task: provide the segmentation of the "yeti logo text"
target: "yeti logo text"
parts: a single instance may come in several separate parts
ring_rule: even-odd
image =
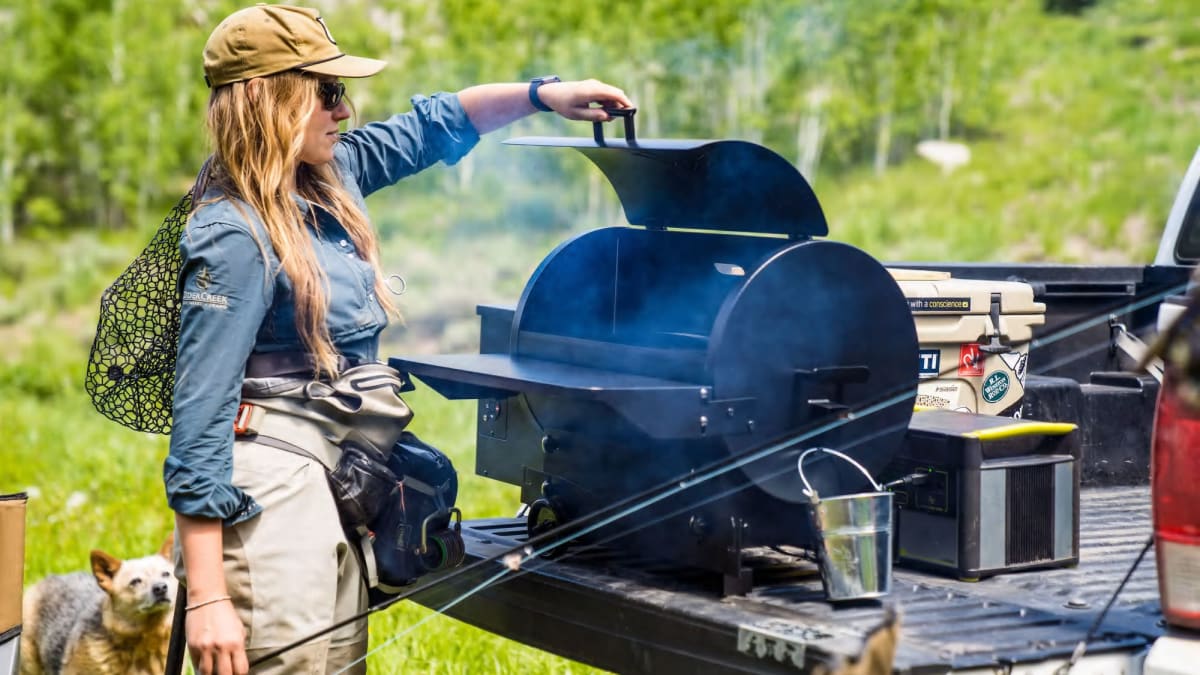
[[[921,378],[930,378],[937,377],[940,373],[940,349],[921,349],[919,352],[919,374]]]

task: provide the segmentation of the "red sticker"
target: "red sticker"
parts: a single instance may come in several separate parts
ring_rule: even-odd
[[[958,371],[959,376],[983,376],[983,360],[977,343],[969,343],[960,346],[960,353]]]

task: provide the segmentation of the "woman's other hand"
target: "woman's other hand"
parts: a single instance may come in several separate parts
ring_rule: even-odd
[[[201,675],[245,675],[250,670],[245,649],[245,636],[243,626],[232,603],[227,599],[188,610],[186,625],[187,642],[193,663]]]

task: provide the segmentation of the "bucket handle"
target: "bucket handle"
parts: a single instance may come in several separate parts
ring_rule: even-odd
[[[875,481],[869,472],[859,463],[849,456],[843,453],[829,448],[817,447],[813,447],[802,452],[798,459],[797,464],[798,472],[805,487],[803,493],[815,502],[817,497],[815,491],[806,479],[803,469],[803,463],[807,456],[815,452],[825,452],[841,458],[849,462],[861,471],[878,493],[884,491],[883,486]]]

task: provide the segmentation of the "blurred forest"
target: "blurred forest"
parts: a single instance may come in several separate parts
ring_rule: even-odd
[[[408,109],[410,95],[554,73],[566,78],[595,77],[623,86],[637,103],[640,137],[744,139],[764,144],[791,161],[813,183],[831,225],[830,237],[862,246],[881,259],[1040,260],[1107,263],[1149,260],[1177,182],[1198,142],[1200,23],[1193,0],[705,0],[650,0],[583,3],[525,0],[325,0],[320,8],[345,51],[387,59],[391,66],[377,77],[347,83],[361,122]],[[201,48],[212,26],[241,3],[188,0],[0,0],[0,95],[5,112],[0,139],[0,326],[17,321],[36,306],[87,304],[144,240],[187,186],[205,155]],[[445,328],[444,309],[495,296],[514,299],[531,266],[570,231],[624,222],[614,195],[597,171],[573,152],[505,147],[498,142],[514,134],[589,135],[588,127],[541,114],[490,136],[460,166],[426,173],[371,198],[372,214],[382,234],[385,261],[429,293],[408,298],[405,311]],[[444,266],[448,249],[480,261],[471,277],[455,277]],[[955,155],[940,166],[917,155],[931,141],[949,141]]]

